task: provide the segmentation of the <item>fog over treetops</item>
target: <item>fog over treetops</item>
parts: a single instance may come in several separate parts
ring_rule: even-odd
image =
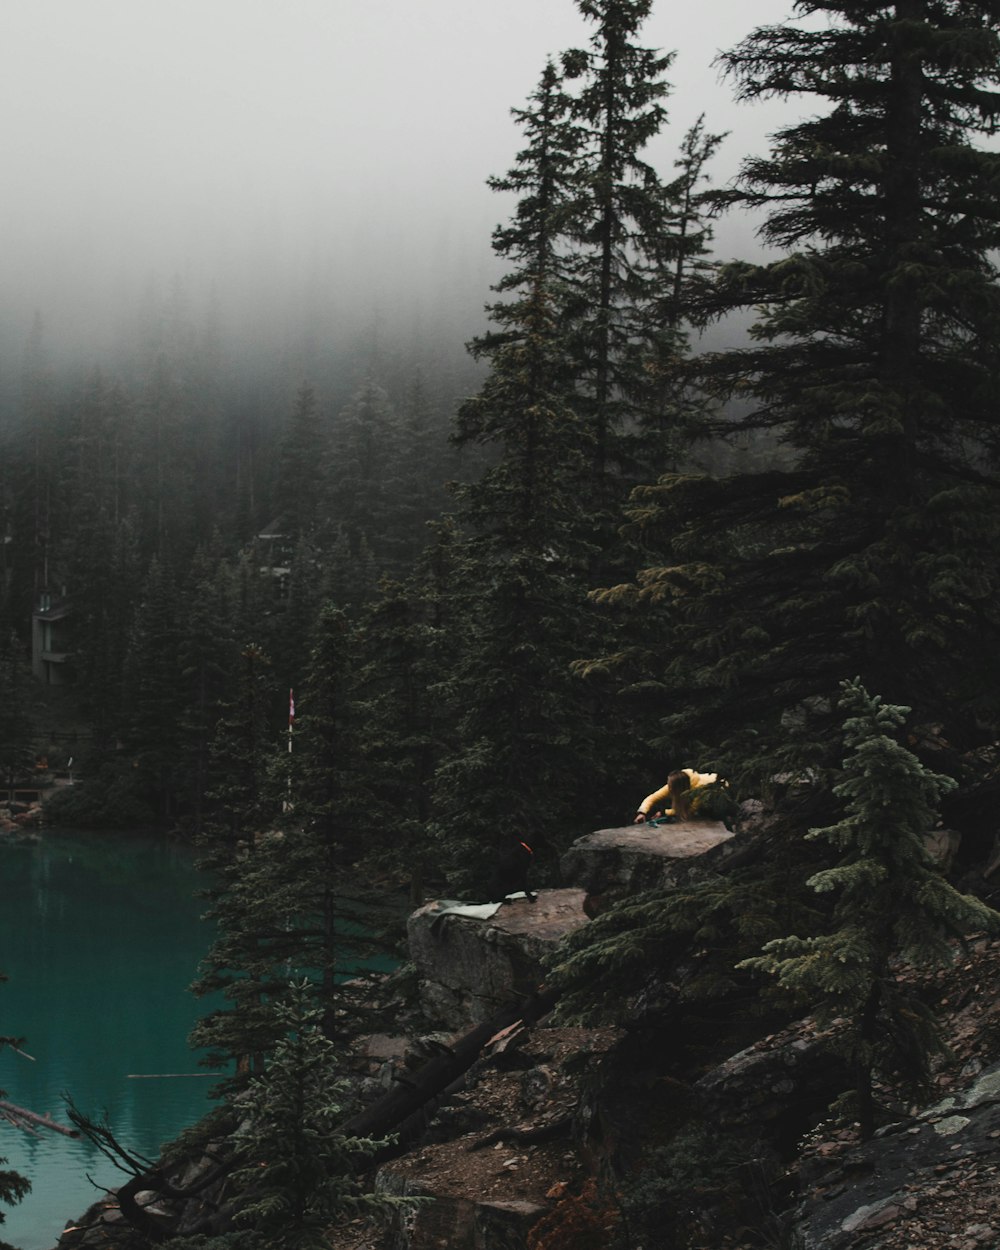
[[[0,223],[0,348],[6,373],[20,356],[34,315],[41,316],[50,353],[83,366],[117,351],[135,330],[145,300],[182,299],[196,324],[211,321],[228,342],[275,347],[308,331],[322,340],[382,327],[394,336],[466,339],[481,326],[481,309],[496,274],[489,234],[511,208],[484,183],[509,167],[521,140],[509,109],[524,104],[548,56],[587,42],[590,31],[572,0],[91,0],[4,0],[0,14],[0,99],[7,122],[1,139],[5,192]],[[642,35],[645,44],[678,53],[671,73],[670,125],[648,155],[667,175],[683,132],[703,110],[712,129],[732,131],[714,167],[716,179],[730,178],[744,152],[760,145],[786,104],[735,109],[729,84],[721,83],[711,59],[758,24],[782,18],[788,0],[715,0],[696,7],[658,1]],[[743,250],[753,238],[749,223],[727,222],[718,231],[719,251]]]

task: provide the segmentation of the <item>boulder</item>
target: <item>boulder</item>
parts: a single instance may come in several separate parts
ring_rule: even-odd
[[[501,1006],[531,994],[543,979],[543,958],[567,934],[588,921],[583,909],[584,891],[579,889],[542,890],[534,903],[522,897],[502,904],[487,918],[445,912],[448,906],[437,901],[426,904],[411,915],[407,923],[409,952],[420,979],[420,1001],[423,1012],[431,1020],[453,1030],[466,1029],[491,1017]]]
[[[423,1183],[385,1169],[379,1175],[377,1188],[379,1193],[399,1197],[430,1198],[430,1202],[393,1217],[388,1232],[387,1245],[393,1250],[438,1250],[442,1247],[456,1250],[524,1250],[530,1229],[548,1211],[546,1204],[522,1199],[491,1201],[466,1194],[438,1193]]]
[[[831,1054],[826,1036],[815,1033],[808,1021],[778,1037],[768,1037],[725,1060],[697,1080],[692,1086],[706,1117],[727,1133],[766,1130],[777,1138],[800,1135],[851,1081],[847,1066]],[[786,1140],[780,1143],[784,1148],[791,1144]]]
[[[560,860],[562,881],[582,888],[591,895],[632,893],[662,887],[674,882],[678,863],[701,857],[731,842],[736,836],[724,823],[713,821],[688,821],[662,825],[640,824],[598,830],[576,840]]]

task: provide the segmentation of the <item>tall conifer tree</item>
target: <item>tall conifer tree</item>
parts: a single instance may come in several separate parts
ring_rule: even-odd
[[[364,853],[371,805],[362,750],[359,703],[356,694],[356,635],[344,611],[326,604],[319,614],[296,720],[294,753],[290,757],[290,788],[284,856],[289,905],[299,917],[306,941],[296,956],[296,967],[317,970],[327,1036],[333,1037],[335,977],[346,970],[348,954],[349,905],[345,899],[348,870]]]
[[[355,1174],[383,1142],[346,1137],[339,1130],[349,1084],[341,1075],[338,1054],[321,1029],[321,1010],[311,1002],[307,984],[293,985],[289,1005],[278,1010],[284,1033],[265,1072],[253,1080],[241,1103],[243,1122],[234,1139],[239,1151],[240,1166],[232,1180],[238,1194],[234,1224],[251,1232],[245,1243],[256,1250],[326,1250],[333,1225],[361,1212],[386,1212],[406,1200],[365,1193]]]
[[[864,1137],[875,1130],[874,1074],[902,1077],[910,1087],[927,1082],[932,1052],[943,1049],[935,1021],[905,974],[954,962],[957,934],[997,930],[1000,916],[975,897],[961,894],[947,881],[923,844],[934,825],[940,798],[955,782],[924,768],[899,739],[908,708],[888,705],[857,682],[845,683],[838,709],[845,718],[844,741],[847,752],[841,781],[833,789],[847,807],[844,818],[832,826],[810,830],[809,839],[824,838],[840,851],[840,862],[815,874],[808,883],[819,893],[836,893],[830,930],[815,937],[782,937],[765,944],[764,953],[745,964],[776,975],[784,986],[806,996],[828,1027],[834,1020],[833,1043],[848,1055],[855,1077],[856,1110]]]
[[[451,722],[437,693],[447,667],[442,656],[442,631],[436,619],[437,597],[433,576],[426,560],[409,585],[383,584],[381,597],[367,612],[358,634],[364,662],[360,676],[364,702],[364,743],[369,771],[377,780],[367,811],[373,830],[367,838],[366,861],[408,873],[413,906],[422,904],[425,876],[441,857],[430,833],[435,772],[441,760],[446,734]]]
[[[875,5],[799,0],[796,13],[828,22],[760,28],[723,60],[744,99],[802,94],[826,105],[817,115],[782,128],[768,157],[749,159],[728,203],[767,211],[762,239],[785,254],[773,260],[725,267],[713,294],[716,311],[759,307],[750,347],[698,359],[692,369],[720,397],[752,397],[736,427],[766,433],[784,452],[771,468],[721,480],[675,475],[637,493],[635,519],[648,542],[664,552],[629,593],[645,604],[669,603],[657,669],[676,713],[664,726],[686,741],[723,740],[732,763],[753,755],[762,770],[778,771],[785,746],[797,765],[825,763],[837,730],[828,701],[841,679],[857,673],[888,696],[971,735],[998,722],[1000,590],[994,553],[1000,528],[996,414],[1000,409],[1000,295],[996,263],[1000,218],[995,193],[1000,157],[981,142],[1000,122],[1000,7],[966,0],[905,0]],[[797,705],[797,732],[788,734],[790,709]]]
[[[663,420],[663,410],[672,408],[662,383],[664,368],[684,349],[680,319],[672,305],[676,265],[695,241],[680,230],[680,187],[663,182],[644,152],[666,124],[665,100],[670,88],[664,76],[674,57],[639,45],[637,38],[652,6],[652,0],[577,0],[578,8],[594,29],[588,48],[563,54],[564,75],[576,85],[571,114],[581,145],[574,171],[571,217],[561,224],[573,248],[573,352],[578,373],[576,406],[592,438],[589,461],[591,508],[603,529],[602,545],[608,546],[619,522],[619,508],[628,483],[657,475],[676,452],[677,430]],[[635,436],[642,428],[661,433],[661,446]],[[652,459],[652,463],[637,464],[638,454]]]
[[[294,408],[279,448],[275,500],[275,510],[281,521],[283,534],[291,546],[302,537],[313,536],[324,518],[327,475],[329,471],[330,441],[314,389],[306,383],[298,391]]]
[[[183,712],[178,679],[178,650],[177,587],[171,574],[154,556],[145,579],[134,622],[127,668],[128,679],[125,705],[128,728],[126,747],[136,773],[135,781],[151,804],[161,824],[166,824],[172,813],[177,792],[180,749],[180,722]]]
[[[273,1003],[283,995],[288,981],[282,967],[286,915],[273,887],[274,840],[269,835],[281,803],[282,786],[278,768],[277,737],[273,721],[274,691],[268,658],[258,645],[248,644],[241,649],[236,697],[226,705],[217,724],[212,758],[212,818],[206,824],[202,839],[202,865],[214,874],[207,917],[216,922],[217,934],[191,990],[198,996],[221,991],[228,1003],[201,1020],[191,1034],[191,1045],[209,1048],[211,1062],[237,1061],[240,1077],[260,1068],[276,1037]]]
[[[203,832],[207,791],[209,787],[211,743],[236,666],[235,627],[236,593],[234,572],[222,557],[217,535],[211,544],[195,553],[182,599],[183,607],[177,652],[179,683],[183,692],[183,711],[180,719],[182,776],[180,787],[183,806],[196,838]]]
[[[481,392],[463,405],[458,418],[456,441],[492,445],[499,455],[478,481],[460,491],[460,518],[469,535],[461,550],[460,614],[467,624],[458,662],[443,686],[457,715],[457,749],[441,769],[437,803],[450,845],[469,867],[468,840],[478,841],[487,830],[523,836],[562,825],[587,772],[587,752],[568,730],[583,723],[581,692],[568,671],[583,605],[588,548],[583,544],[584,507],[580,494],[589,435],[573,410],[575,364],[565,333],[569,276],[563,240],[579,137],[569,120],[571,102],[554,67],[548,64],[527,108],[515,113],[528,140],[507,177],[492,180],[493,188],[520,194],[514,220],[494,233],[494,248],[512,267],[495,288],[508,298],[489,307],[495,329],[471,344],[472,353],[491,365]]]
[[[31,729],[27,714],[30,696],[31,674],[17,635],[8,623],[7,613],[0,609],[0,793],[4,793],[8,784],[14,784],[34,763],[30,749]]]
[[[395,546],[393,519],[396,493],[400,477],[401,432],[397,416],[388,394],[370,374],[357,390],[351,401],[339,414],[334,433],[334,476],[331,493],[334,520],[349,536],[352,555],[359,555],[363,540],[367,542],[377,560],[390,555],[389,549]]]

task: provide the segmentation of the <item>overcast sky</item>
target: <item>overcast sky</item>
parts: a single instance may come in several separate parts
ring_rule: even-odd
[[[489,232],[508,210],[484,181],[508,168],[521,140],[509,112],[533,90],[547,56],[586,43],[590,29],[571,0],[0,0],[0,102],[5,120],[0,146],[4,191],[0,207],[0,297],[8,326],[38,308],[58,338],[101,316],[153,274],[168,282],[178,274],[194,293],[212,288],[254,301],[312,279],[374,306],[398,300],[436,274],[435,286],[490,281]],[[677,54],[672,72],[671,125],[651,155],[666,175],[683,131],[704,110],[710,128],[734,131],[715,166],[720,177],[732,175],[743,152],[759,147],[787,104],[733,108],[731,86],[720,82],[712,58],[758,25],[786,17],[792,0],[656,0],[642,42]],[[722,230],[723,247],[738,251],[739,231],[736,223]]]

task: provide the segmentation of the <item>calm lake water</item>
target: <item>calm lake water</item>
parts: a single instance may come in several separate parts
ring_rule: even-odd
[[[199,919],[205,904],[194,896],[199,879],[188,849],[144,835],[45,832],[41,842],[19,847],[0,842],[0,969],[10,980],[0,985],[0,1035],[23,1036],[30,1061],[5,1048],[0,1053],[0,1084],[8,1101],[67,1123],[63,1093],[69,1092],[80,1109],[98,1119],[106,1110],[118,1140],[149,1157],[207,1110],[212,1078],[133,1079],[144,1074],[201,1072],[185,1036],[208,1007],[186,992],[212,937],[208,925]],[[35,1138],[0,1122],[0,1156],[32,1182],[32,1192],[16,1207],[1,1206],[0,1238],[24,1250],[51,1250],[64,1227],[102,1195],[87,1178],[110,1188],[125,1178],[88,1143],[44,1130]]]

